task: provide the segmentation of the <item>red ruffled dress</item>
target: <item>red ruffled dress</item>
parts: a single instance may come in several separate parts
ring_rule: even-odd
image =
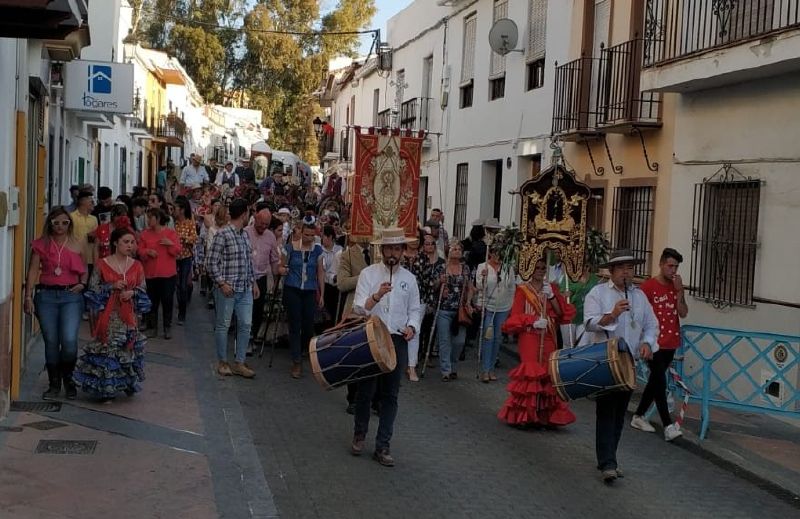
[[[557,347],[556,334],[557,325],[570,323],[576,314],[576,310],[560,293],[556,285],[551,283],[551,287],[563,313],[560,317],[556,315],[550,302],[546,302],[529,287],[525,285],[517,286],[510,314],[502,327],[504,333],[518,335],[518,350],[521,364],[509,372],[510,381],[506,387],[510,394],[498,414],[499,419],[511,425],[562,426],[572,423],[576,418],[567,405],[558,396],[551,382],[547,369],[549,356]],[[545,332],[540,362],[540,351],[541,331],[532,328],[533,323],[539,319],[542,312],[543,304],[546,304],[546,314],[550,322]]]

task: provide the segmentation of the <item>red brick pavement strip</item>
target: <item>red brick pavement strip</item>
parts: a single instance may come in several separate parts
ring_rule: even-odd
[[[142,392],[131,398],[120,396],[111,404],[94,403],[81,392],[77,400],[65,404],[61,412],[48,414],[13,412],[0,424],[9,427],[22,427],[22,432],[0,432],[0,517],[7,518],[79,518],[112,517],[211,519],[222,516],[215,502],[214,484],[208,455],[191,450],[203,442],[204,427],[193,379],[185,345],[180,341],[150,340],[147,349],[149,353],[161,353],[175,359],[170,365],[146,360],[146,378]],[[39,440],[95,440],[98,444],[93,454],[36,454]],[[25,400],[36,400],[46,385],[45,373],[28,373]],[[66,426],[43,431],[24,425],[43,420],[58,422]],[[152,429],[147,439],[135,438],[135,433]],[[29,361],[29,370],[36,370],[39,363],[33,356]],[[188,438],[188,448],[177,447],[182,436]],[[166,431],[168,438],[159,441]],[[81,339],[88,336],[84,328]]]

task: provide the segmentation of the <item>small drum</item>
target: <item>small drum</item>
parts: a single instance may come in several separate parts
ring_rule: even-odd
[[[330,389],[356,381],[377,376],[392,371],[396,366],[397,360],[391,336],[383,322],[377,317],[373,316],[368,319],[361,319],[346,321],[312,339],[309,345],[309,356],[313,374],[323,388]]]
[[[623,338],[612,338],[607,341],[576,348],[557,350],[551,353],[549,360],[549,373],[552,382],[560,398],[565,401],[594,396],[614,391],[631,390],[635,387],[635,379],[634,362]]]

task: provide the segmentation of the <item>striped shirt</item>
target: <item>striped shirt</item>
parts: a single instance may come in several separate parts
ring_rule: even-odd
[[[206,261],[206,267],[215,283],[219,285],[224,282],[231,286],[235,292],[243,292],[250,289],[255,280],[252,258],[252,249],[248,235],[243,229],[239,230],[229,224],[217,232],[213,239]]]

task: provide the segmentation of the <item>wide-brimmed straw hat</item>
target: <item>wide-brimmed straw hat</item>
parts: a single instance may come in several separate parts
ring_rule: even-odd
[[[414,239],[410,238],[406,238],[404,229],[394,227],[396,228],[385,228],[382,230],[381,239],[370,242],[374,245],[403,245],[408,243]]]
[[[616,265],[627,264],[639,265],[645,263],[645,260],[640,258],[636,258],[630,249],[620,249],[611,253],[608,261],[598,266],[601,268],[610,268]]]

